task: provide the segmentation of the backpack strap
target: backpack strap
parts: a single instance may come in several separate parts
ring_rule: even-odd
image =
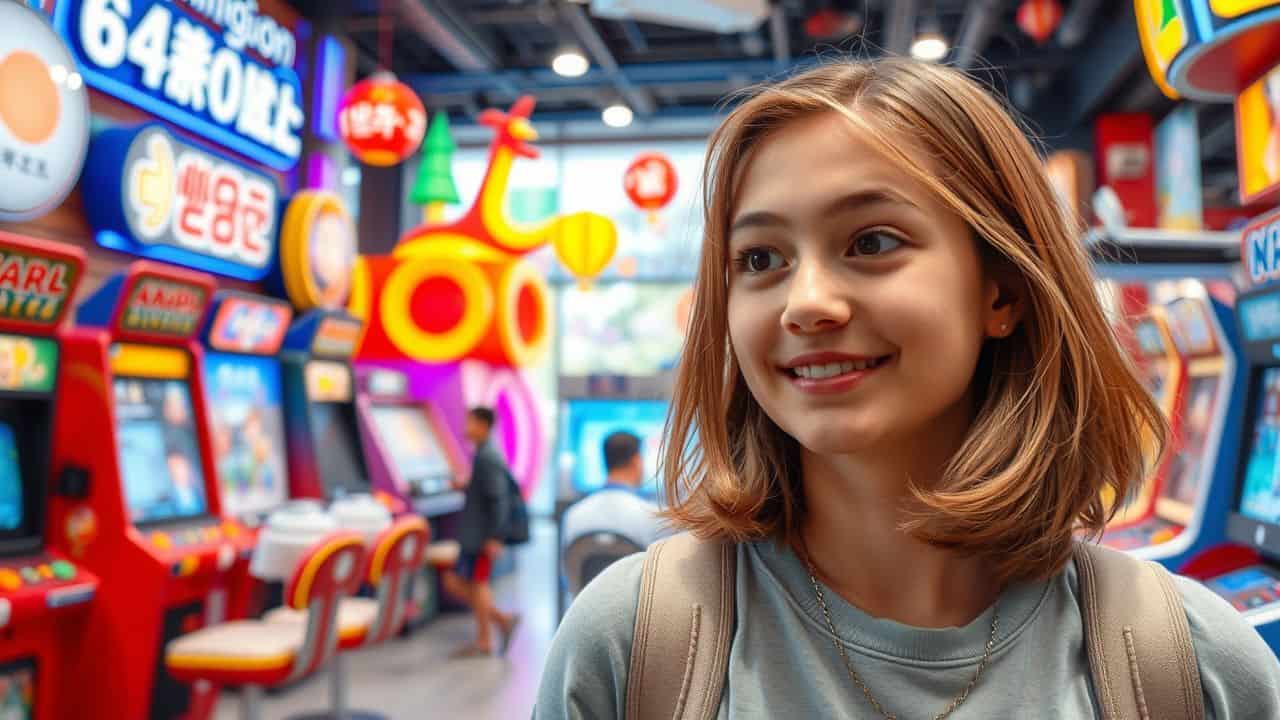
[[[649,546],[644,564],[627,681],[625,720],[711,720],[716,716],[724,684],[734,623],[736,556],[733,544],[701,540],[687,533],[670,537]]]
[[[1086,646],[1094,688],[1104,720],[1204,720],[1205,714],[1200,677],[1184,605],[1169,573],[1157,563],[1139,560],[1125,553],[1082,541],[1076,545],[1074,557],[1078,575]]]

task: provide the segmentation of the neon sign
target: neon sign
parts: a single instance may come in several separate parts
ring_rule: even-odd
[[[120,321],[120,327],[125,330],[160,335],[187,337],[193,334],[204,313],[207,299],[206,290],[202,287],[151,277],[144,277],[137,282],[125,305]]]
[[[278,351],[289,325],[293,310],[284,302],[231,294],[222,300],[212,322],[207,343],[216,350],[252,354],[272,355]]]
[[[335,315],[323,318],[320,322],[312,346],[312,354],[319,357],[349,358],[353,355],[357,346],[363,326],[361,322],[355,319]]]
[[[266,274],[275,250],[279,191],[272,177],[176,138],[157,123],[136,128],[107,130],[95,137],[85,177],[105,191],[88,195],[85,206],[100,245],[124,252],[251,281],[259,280]]]
[[[300,80],[294,68],[297,41],[292,32],[258,11],[256,0],[189,0],[183,4],[153,0],[60,0],[55,7],[55,26],[67,40],[88,84],[277,170],[290,170],[298,161],[302,145],[299,133],[305,121]]]
[[[1241,255],[1250,283],[1255,286],[1263,285],[1280,278],[1280,215],[1272,214],[1249,225],[1242,231],[1242,242]]]
[[[57,321],[74,286],[78,269],[69,262],[11,250],[5,248],[0,250],[0,318],[51,325]]]

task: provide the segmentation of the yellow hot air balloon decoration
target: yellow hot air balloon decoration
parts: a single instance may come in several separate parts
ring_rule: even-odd
[[[593,280],[608,266],[617,249],[617,231],[615,225],[607,218],[596,213],[580,212],[557,219],[552,229],[553,244],[557,255],[561,262],[579,281],[580,289],[590,289]]]

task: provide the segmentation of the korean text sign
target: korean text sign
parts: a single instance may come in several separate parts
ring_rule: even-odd
[[[175,137],[157,123],[139,127],[110,129],[95,136],[84,176],[103,192],[86,197],[86,210],[100,245],[128,253],[250,281],[260,280],[266,273],[274,254],[278,230],[278,188],[272,177]]]
[[[55,26],[67,41],[88,84],[277,170],[288,170],[297,164],[301,151],[300,132],[305,120],[300,80],[294,68],[298,44],[293,32],[270,17],[259,13],[256,0],[189,0],[183,4],[155,0],[59,0],[55,9]]]

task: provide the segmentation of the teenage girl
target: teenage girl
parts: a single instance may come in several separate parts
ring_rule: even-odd
[[[828,64],[763,90],[736,108],[712,138],[705,178],[705,235],[688,344],[679,370],[664,466],[669,518],[681,529],[737,544],[736,618],[719,718],[1096,718],[1071,548],[1081,527],[1098,534],[1108,520],[1099,493],[1106,486],[1123,498],[1144,475],[1143,432],[1164,437],[1164,420],[1121,352],[1099,304],[1075,223],[1062,215],[1036,152],[1002,106],[959,71],[903,59]],[[577,598],[554,640],[535,710],[536,718],[621,718],[644,556],[616,562]],[[1177,579],[1196,654],[1209,719],[1280,719],[1280,663],[1230,605],[1195,582]]]

